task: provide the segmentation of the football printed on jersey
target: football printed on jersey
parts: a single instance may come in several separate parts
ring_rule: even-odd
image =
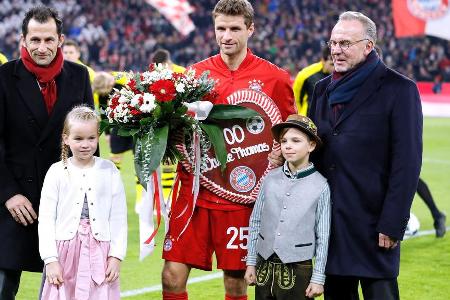
[[[282,121],[281,113],[271,98],[261,91],[263,84],[260,80],[249,81],[249,88],[236,91],[227,97],[227,102],[234,105],[238,105],[250,108],[258,112],[260,116],[250,118],[242,120],[222,120],[219,124],[222,130],[227,152],[227,163],[225,171],[221,172],[221,167],[212,149],[208,149],[208,156],[201,169],[200,183],[204,188],[225,199],[238,203],[248,204],[255,201],[260,188],[262,179],[272,167],[267,158],[272,149],[280,146],[272,139],[271,127]],[[185,168],[190,172],[192,161],[188,160],[182,162]],[[186,146],[180,145],[180,150],[187,155]]]

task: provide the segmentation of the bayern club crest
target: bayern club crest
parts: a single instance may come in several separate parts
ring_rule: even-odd
[[[172,248],[173,244],[171,239],[170,238],[166,238],[164,242],[163,247],[164,251],[170,251]]]
[[[412,15],[416,17],[424,20],[428,20],[437,19],[443,17],[448,11],[448,0],[407,0],[407,4],[408,8]]]
[[[248,167],[244,166],[238,166],[231,171],[229,178],[231,186],[238,192],[247,192],[251,190],[255,186],[256,182],[256,176],[252,169]]]

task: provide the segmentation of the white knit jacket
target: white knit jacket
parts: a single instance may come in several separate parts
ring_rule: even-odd
[[[69,159],[66,170],[61,161],[52,165],[46,175],[41,193],[38,230],[39,236],[39,249],[41,257],[45,264],[58,260],[58,256],[56,244],[56,240],[69,240],[74,238],[78,228],[85,195],[87,195],[89,211],[89,218],[94,238],[100,241],[110,241],[110,248],[109,255],[122,260],[126,256],[127,238],[127,212],[126,199],[123,184],[119,172],[112,162],[95,156],[95,163],[91,168],[83,169],[78,168],[71,164]]]

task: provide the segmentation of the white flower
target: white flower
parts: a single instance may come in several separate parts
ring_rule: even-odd
[[[141,94],[138,94],[134,95],[130,103],[132,106],[137,107],[139,104],[139,99],[140,99],[142,95]]]
[[[121,95],[118,100],[119,103],[124,103],[128,102],[128,99],[123,95]]]
[[[183,93],[185,90],[185,84],[181,83],[177,83],[179,84],[176,84],[176,91],[180,93]]]
[[[148,113],[152,111],[156,107],[155,100],[155,96],[152,94],[148,93],[144,93],[143,100],[143,104],[140,106],[140,110],[144,113]]]

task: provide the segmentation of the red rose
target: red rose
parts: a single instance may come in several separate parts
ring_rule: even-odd
[[[120,95],[116,95],[118,94],[114,95],[111,99],[111,102],[110,106],[114,109],[118,104],[119,106],[119,101]]]
[[[167,102],[171,101],[175,98],[176,92],[175,86],[174,83],[170,80],[159,80],[155,82],[149,87],[149,90],[155,97],[157,101],[162,102]]]
[[[174,80],[177,81],[177,80],[185,78],[185,77],[184,73],[174,72],[172,75]]]
[[[130,91],[134,91],[132,92],[136,94],[140,93],[140,91],[136,89],[136,81],[133,79],[131,79],[128,83],[128,87],[132,90]]]

